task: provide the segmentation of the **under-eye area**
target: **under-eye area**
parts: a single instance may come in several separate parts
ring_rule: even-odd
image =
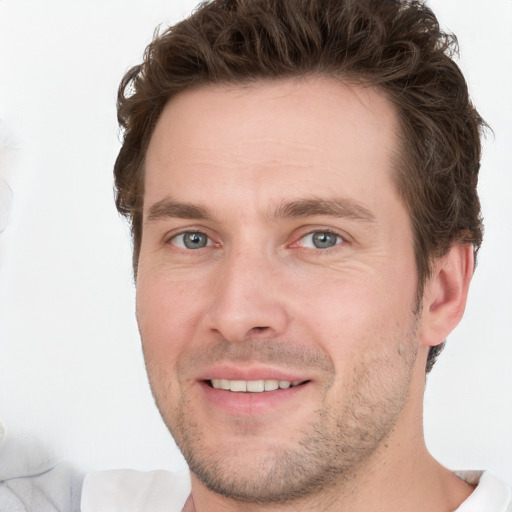
[[[240,392],[257,393],[286,389],[303,385],[309,382],[309,380],[301,381],[291,381],[267,379],[263,380],[253,380],[249,381],[241,380],[215,379],[205,381],[208,386],[212,388],[222,390],[234,392]]]

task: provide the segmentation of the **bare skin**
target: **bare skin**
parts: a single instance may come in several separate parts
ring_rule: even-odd
[[[421,307],[416,303],[417,278],[409,216],[393,182],[394,156],[398,151],[398,124],[393,106],[376,89],[346,86],[326,77],[262,83],[252,87],[220,86],[187,91],[170,100],[157,124],[146,158],[144,225],[137,284],[137,315],[151,387],[162,416],[192,469],[192,494],[185,507],[185,512],[251,511],[454,511],[473,489],[435,461],[429,454],[423,441],[422,412],[426,359],[430,346],[441,343],[461,318],[473,269],[472,248],[458,245],[435,264],[432,277],[426,284]]]

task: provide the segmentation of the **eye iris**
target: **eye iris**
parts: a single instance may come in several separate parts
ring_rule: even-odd
[[[183,234],[183,242],[185,246],[189,249],[197,249],[205,247],[207,244],[207,237],[205,234],[196,232],[192,232]]]
[[[327,232],[317,232],[313,234],[312,239],[313,243],[316,248],[328,248],[336,245],[337,240],[337,236],[335,234]]]

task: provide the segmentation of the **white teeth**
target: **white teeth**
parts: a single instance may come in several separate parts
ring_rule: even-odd
[[[247,390],[247,382],[245,381],[240,381],[236,380],[230,382],[230,387],[231,391],[238,392],[246,392]]]
[[[229,390],[230,388],[230,384],[229,380],[225,379],[221,379],[217,381],[219,383],[218,386],[221,389],[225,390]]]
[[[275,380],[266,380],[265,383],[265,391],[271,391],[279,389],[279,381]]]
[[[273,391],[279,389],[287,389],[301,384],[304,381],[280,381],[271,379],[265,380],[246,381],[240,380],[212,379],[211,381],[212,387],[216,389],[229,390],[233,392],[245,392],[258,393],[266,391]]]
[[[259,381],[248,381],[247,384],[247,391],[250,392],[262,392],[266,390],[265,381],[261,380],[257,380]]]

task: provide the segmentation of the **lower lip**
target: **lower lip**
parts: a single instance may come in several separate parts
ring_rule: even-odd
[[[243,392],[233,392],[214,388],[203,381],[199,383],[207,400],[216,408],[228,414],[247,416],[265,414],[285,405],[292,401],[304,392],[310,386],[309,382],[293,387],[257,393]]]

